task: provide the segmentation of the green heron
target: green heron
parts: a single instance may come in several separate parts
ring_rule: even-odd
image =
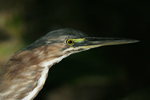
[[[112,38],[105,38],[91,37],[87,37],[87,35],[79,31],[72,29],[61,29],[53,31],[52,31],[47,34],[36,41],[30,45],[20,51],[16,53],[5,63],[3,67],[0,68],[0,100],[32,100],[39,92],[42,88],[46,80],[48,73],[49,69],[56,63],[57,63],[63,59],[71,54],[83,51],[102,46],[124,44],[137,42],[137,40],[124,39]]]

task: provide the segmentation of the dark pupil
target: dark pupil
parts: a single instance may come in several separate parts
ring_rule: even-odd
[[[71,44],[74,42],[70,40],[69,39],[68,43]]]

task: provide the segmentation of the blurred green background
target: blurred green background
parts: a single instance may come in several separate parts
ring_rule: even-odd
[[[33,42],[40,37],[52,30],[63,28],[73,28],[82,31],[86,33],[90,36],[107,37],[118,37],[136,39],[140,40],[140,42],[135,44],[122,45],[118,46],[111,46],[98,48],[72,55],[55,65],[50,69],[48,78],[44,87],[42,90],[34,100],[150,100],[150,68],[149,64],[150,48],[149,36],[150,30],[149,31],[150,17],[150,4],[145,1],[137,0],[69,0],[4,0],[0,0],[0,67],[8,60],[11,55]]]

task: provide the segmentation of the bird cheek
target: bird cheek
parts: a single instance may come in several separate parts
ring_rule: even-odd
[[[69,47],[66,45],[64,45],[65,50],[67,48]]]

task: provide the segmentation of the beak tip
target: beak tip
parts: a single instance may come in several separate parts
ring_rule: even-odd
[[[140,42],[139,40],[131,40],[131,43],[135,43]]]

